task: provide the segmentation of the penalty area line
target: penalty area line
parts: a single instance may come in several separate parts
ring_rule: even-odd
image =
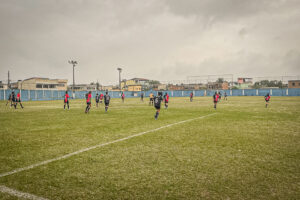
[[[12,196],[18,197],[19,198],[35,200],[48,200],[48,199],[31,194],[27,193],[26,193],[19,191],[16,190],[11,188],[5,187],[7,186],[0,185],[0,192],[8,194]]]
[[[199,119],[202,119],[216,114],[218,113],[214,113],[206,115],[199,117],[181,121],[166,125],[160,127],[155,129],[150,130],[135,134],[119,139],[109,142],[100,144],[83,149],[77,151],[61,156],[51,159],[44,161],[31,165],[22,168],[18,168],[9,172],[2,173],[0,174],[0,178],[3,177],[5,177],[14,174],[31,169],[44,165],[60,160],[65,159],[78,154],[89,151],[94,149],[112,144],[130,139],[136,137],[143,135],[160,130],[166,128],[176,125],[188,122]]]

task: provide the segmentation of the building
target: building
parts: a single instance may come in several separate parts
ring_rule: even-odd
[[[169,85],[168,88],[168,90],[184,90],[185,89],[183,85]]]
[[[238,78],[238,83],[240,84],[247,83],[251,83],[252,85],[253,81],[253,78]]]
[[[132,78],[134,79],[124,80],[121,82],[121,88],[122,90],[133,91],[139,91],[148,89],[150,85],[150,81],[149,79],[139,78]]]
[[[94,84],[76,84],[74,88],[74,91],[119,91],[118,86],[115,86],[111,85],[105,86]],[[72,90],[73,89],[73,85],[69,85],[68,88],[68,90]]]
[[[238,82],[237,80],[238,85],[237,88],[240,89],[247,89],[252,87],[253,85],[253,78],[238,78]]]
[[[107,86],[102,86],[101,89],[107,91],[105,90],[109,91],[113,90],[114,86],[113,85],[109,85]]]
[[[238,84],[237,88],[240,89],[247,89],[252,88],[253,84],[249,83],[241,83],[243,84]]]
[[[8,85],[4,83],[1,81],[0,82],[0,90],[7,90],[8,89]]]
[[[289,80],[288,83],[288,88],[300,88],[300,80]]]
[[[222,85],[222,90],[228,90],[229,89],[229,85],[228,82],[223,82]]]
[[[128,86],[127,90],[130,91],[141,91],[142,90],[142,86],[140,85],[132,85]]]
[[[11,87],[12,89],[29,90],[67,90],[67,84],[68,80],[66,79],[53,79],[37,77],[33,77],[28,79],[23,80],[19,80],[16,82],[11,84]]]
[[[97,85],[95,84],[76,84],[74,87],[74,91],[96,91],[97,89]],[[68,90],[73,90],[73,85],[69,85],[71,86],[68,86]]]
[[[167,85],[165,84],[162,84],[158,85],[158,90],[167,90]]]
[[[206,89],[207,87],[208,86],[200,83],[198,84],[183,84],[185,90],[195,90]]]
[[[227,90],[229,89],[229,85],[228,82],[221,82],[223,83],[215,82],[211,82],[213,83],[208,83],[208,89],[217,90],[215,89],[220,90]]]

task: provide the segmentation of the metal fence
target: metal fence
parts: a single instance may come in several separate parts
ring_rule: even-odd
[[[192,92],[196,96],[212,96],[216,91],[221,92],[222,96],[226,92],[228,96],[265,96],[268,92],[272,96],[300,96],[300,88],[298,89],[247,89],[225,90],[181,90],[167,91],[163,91],[163,93],[167,92],[171,97],[189,97]],[[22,101],[50,100],[63,100],[66,91],[46,90],[14,90],[16,94],[20,91]],[[126,98],[133,98],[140,97],[142,92],[144,95],[144,97],[149,97],[151,92],[156,96],[158,91],[134,92],[125,91],[124,93]],[[12,91],[13,90],[0,90],[0,100],[7,100]],[[81,91],[75,93],[74,99],[84,99],[87,91]],[[109,95],[113,98],[121,98],[121,92],[117,91],[108,91]],[[93,91],[92,94],[93,98],[98,94],[102,93],[105,94],[105,91]],[[72,92],[70,90],[68,95],[72,96]]]

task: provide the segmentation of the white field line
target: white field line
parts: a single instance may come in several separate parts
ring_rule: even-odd
[[[57,109],[62,109],[64,108],[63,104],[62,106],[26,106],[26,108],[34,109],[35,108],[39,109],[40,108]],[[149,107],[151,106],[143,105],[139,105],[135,106],[110,106],[109,109],[122,108],[140,108]],[[74,108],[79,109],[77,108],[83,109],[87,106],[85,105],[70,105],[70,109]],[[99,107],[96,107],[96,105],[92,105],[92,109],[94,109],[92,110],[97,109],[95,110],[103,108],[104,110],[105,106],[103,105],[99,105]],[[66,108],[67,110],[67,107]]]
[[[75,155],[88,151],[101,147],[115,143],[123,141],[136,137],[152,132],[153,132],[166,128],[176,125],[188,122],[199,119],[203,119],[203,118],[211,116],[216,114],[217,113],[213,113],[207,115],[182,121],[181,121],[167,125],[154,129],[139,133],[132,135],[119,139],[109,142],[100,144],[83,149],[67,154],[62,156],[44,161],[25,167],[21,168],[18,168],[9,172],[7,172],[0,174],[0,178],[3,177],[18,173],[23,171],[31,169],[44,165],[48,164],[52,162],[68,158]]]
[[[22,192],[9,188],[5,186],[0,185],[0,192],[10,194],[8,195],[14,196],[20,198],[26,199],[37,200],[48,200],[48,199],[36,196],[32,194]]]

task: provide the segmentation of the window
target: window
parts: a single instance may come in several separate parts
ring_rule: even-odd
[[[43,88],[43,85],[41,84],[36,84],[36,88]]]
[[[58,84],[58,87],[65,87],[65,84]]]
[[[300,82],[299,81],[298,86],[300,86]]]
[[[293,81],[292,86],[295,86],[295,82],[294,83]]]
[[[0,84],[0,88],[3,88],[2,84],[1,86]]]

